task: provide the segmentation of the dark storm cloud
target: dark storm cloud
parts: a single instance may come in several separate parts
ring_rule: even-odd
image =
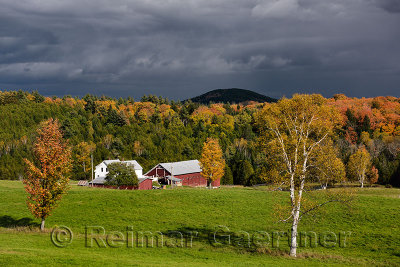
[[[352,96],[389,94],[398,95],[400,80],[400,33],[399,0],[271,0],[161,1],[138,0],[134,1],[50,1],[28,0],[22,1],[0,0],[0,88],[14,88],[37,89],[45,94],[66,94],[81,95],[87,92],[112,95],[132,95],[136,97],[149,93],[162,95],[177,99],[183,99],[216,88],[237,87],[251,89],[273,96],[289,95],[295,92],[319,92],[328,96],[339,91]]]
[[[400,13],[400,1],[396,0],[381,0],[377,1],[377,4],[387,11],[391,13]]]

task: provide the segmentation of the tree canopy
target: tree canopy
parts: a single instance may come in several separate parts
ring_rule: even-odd
[[[217,139],[212,138],[208,138],[206,142],[204,143],[202,155],[200,159],[200,164],[202,169],[201,173],[208,181],[211,188],[211,182],[220,179],[224,176],[225,160],[224,160],[222,151],[220,147]]]
[[[27,205],[34,216],[42,220],[41,228],[43,231],[45,220],[56,206],[58,202],[66,191],[68,187],[70,167],[70,163],[71,151],[63,137],[61,132],[59,122],[56,120],[50,119],[43,122],[37,130],[37,137],[35,141],[33,150],[35,161],[33,162],[25,158],[26,168],[26,175],[23,181],[25,185],[25,189],[28,195]]]
[[[337,110],[326,104],[326,100],[320,95],[294,95],[292,99],[282,98],[278,103],[269,105],[263,108],[257,116],[257,121],[260,131],[260,145],[263,149],[269,164],[267,176],[273,182],[280,186],[285,185],[289,187],[290,195],[290,204],[288,210],[288,216],[282,220],[291,222],[290,255],[296,257],[297,251],[297,229],[302,216],[309,211],[303,208],[305,197],[304,195],[307,184],[313,181],[310,170],[311,169],[326,171],[327,165],[318,160],[318,149],[324,149],[323,143],[333,137],[336,129],[340,127],[340,123],[342,118]],[[333,157],[325,159],[333,161],[337,159],[333,152],[325,155]],[[330,168],[334,173],[335,169]],[[317,204],[315,208],[321,205]]]
[[[138,186],[139,182],[138,183],[138,178],[133,167],[133,166],[124,163],[116,162],[108,165],[108,173],[105,179],[106,179],[106,185],[121,186]]]

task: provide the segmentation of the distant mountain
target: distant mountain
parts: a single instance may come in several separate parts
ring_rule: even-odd
[[[242,89],[233,88],[231,89],[219,89],[213,90],[199,96],[189,99],[192,101],[198,103],[207,104],[211,102],[218,103],[242,103],[250,101],[263,102],[275,102],[278,100],[273,98],[257,93],[253,91]]]

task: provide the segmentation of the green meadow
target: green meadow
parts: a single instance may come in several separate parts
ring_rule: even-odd
[[[315,232],[320,239],[316,245],[310,237],[308,243],[298,249],[299,258],[293,259],[287,255],[288,249],[286,233],[290,228],[289,224],[279,223],[273,208],[288,199],[288,192],[272,191],[265,187],[223,188],[214,190],[189,188],[143,191],[117,190],[80,187],[73,184],[51,216],[46,221],[46,232],[37,231],[39,220],[34,218],[28,210],[25,201],[26,197],[22,183],[18,181],[0,181],[0,266],[29,266],[33,265],[58,266],[68,265],[101,266],[125,265],[138,266],[233,266],[261,266],[265,265],[282,266],[357,265],[388,266],[400,266],[400,189],[378,188],[357,189],[356,197],[349,207],[335,204],[324,207],[315,216],[303,218],[299,231]],[[57,247],[51,241],[52,228],[65,225],[73,232],[73,240],[66,246],[67,236],[53,232],[53,240],[66,247]],[[332,233],[339,235],[346,232],[345,241],[333,238]],[[154,233],[155,238],[152,247],[149,232]],[[321,237],[327,238],[329,245],[322,245]]]

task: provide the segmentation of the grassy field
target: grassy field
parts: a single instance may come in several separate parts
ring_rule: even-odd
[[[243,246],[247,240],[241,231],[260,237],[259,231],[270,233],[289,230],[289,225],[278,223],[273,211],[274,206],[288,197],[286,192],[273,192],[263,188],[223,188],[218,190],[196,189],[185,188],[174,190],[128,191],[105,189],[84,188],[73,185],[58,207],[46,221],[47,232],[42,233],[37,230],[38,220],[33,218],[25,204],[25,195],[22,183],[18,181],[0,181],[0,266],[43,265],[80,265],[95,266],[99,265],[178,266],[196,266],[209,265],[228,266],[279,265],[283,266],[354,265],[400,266],[400,189],[368,188],[357,191],[357,197],[349,209],[339,205],[332,205],[322,210],[317,217],[303,219],[299,231],[313,231],[320,235],[328,231],[338,234],[342,232],[352,232],[346,240],[346,247],[337,246],[330,248],[320,246],[298,248],[299,256],[296,260],[287,256],[288,247],[282,234],[279,248],[275,248],[270,244],[259,247],[251,243],[250,247]],[[165,246],[141,247],[134,243],[132,247],[127,247],[123,241],[117,249],[109,246],[118,244],[111,232],[120,231],[125,235],[129,226],[129,232],[145,231],[162,232],[165,236]],[[96,243],[90,248],[85,243],[85,226],[102,226],[110,236],[105,248],[98,247]],[[51,228],[62,225],[69,227],[74,234],[72,243],[65,247],[58,248],[50,241]],[[227,226],[231,232],[236,233],[236,238],[231,239],[234,245],[224,244],[216,247],[210,243],[209,234],[215,232],[218,226]],[[176,230],[184,234],[184,247],[176,247],[177,243]],[[188,232],[198,233],[193,239],[192,247],[186,245]],[[89,228],[89,238],[93,236]],[[217,238],[223,235],[220,231]],[[222,237],[216,240],[222,242]]]

